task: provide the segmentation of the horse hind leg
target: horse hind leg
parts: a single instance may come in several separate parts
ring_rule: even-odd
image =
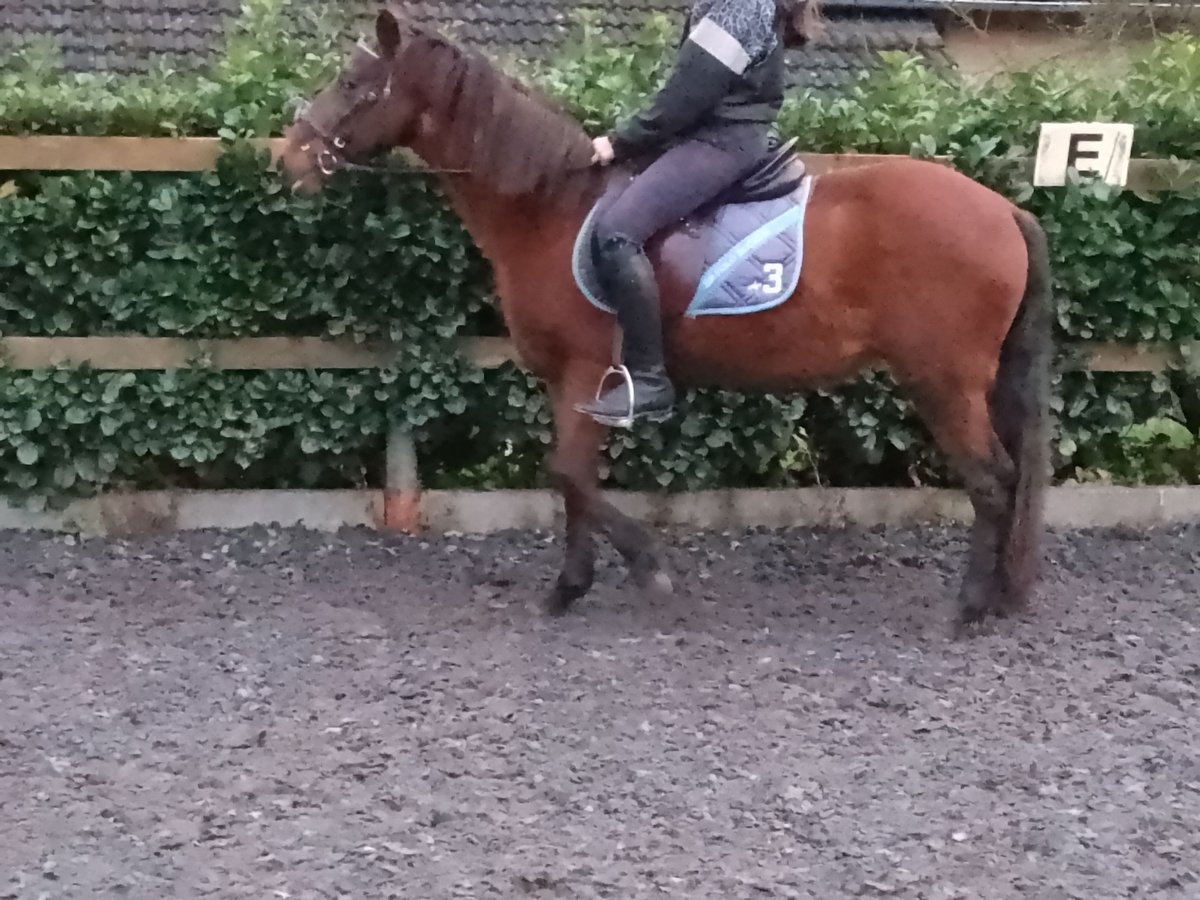
[[[1001,571],[1001,543],[1005,534],[1015,473],[1013,461],[994,430],[986,389],[982,387],[957,391],[947,386],[935,392],[925,391],[918,405],[935,439],[960,477],[975,514],[970,533],[967,564],[958,598],[958,628],[978,622],[990,613],[1001,616],[1007,612],[1006,584]]]
[[[975,459],[959,465],[965,488],[976,515],[971,531],[967,567],[959,596],[959,625],[966,626],[980,621],[989,613],[1001,617],[1009,612],[1007,584],[1002,575],[1000,563],[1001,543],[1007,531],[1012,468],[1005,450],[998,443],[988,458]]]

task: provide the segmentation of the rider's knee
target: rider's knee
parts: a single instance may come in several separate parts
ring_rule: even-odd
[[[642,243],[628,234],[623,228],[600,221],[597,225],[593,235],[593,250],[597,257],[602,259],[635,255],[643,251]]]

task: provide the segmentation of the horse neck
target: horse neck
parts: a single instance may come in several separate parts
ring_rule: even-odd
[[[528,208],[531,204],[529,198],[505,196],[493,189],[485,180],[468,173],[443,173],[438,173],[439,184],[450,205],[484,255],[494,262],[503,255],[505,247],[512,241],[514,230],[524,232],[533,224],[543,218],[541,210]],[[427,157],[418,150],[418,154],[432,169],[445,168],[433,158]]]
[[[410,149],[433,170],[450,170],[437,172],[440,185],[452,208],[459,217],[481,251],[494,263],[520,245],[528,245],[532,236],[573,216],[576,211],[565,207],[553,197],[545,194],[509,194],[499,191],[486,176],[471,171],[455,172],[456,164],[441,137],[446,131],[443,123],[438,123],[441,127],[432,128],[412,143]],[[586,189],[581,196],[588,197],[592,191]]]

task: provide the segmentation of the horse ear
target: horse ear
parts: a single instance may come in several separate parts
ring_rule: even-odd
[[[381,53],[386,57],[394,56],[400,44],[400,25],[395,15],[389,10],[385,8],[378,13],[376,21],[376,36]]]

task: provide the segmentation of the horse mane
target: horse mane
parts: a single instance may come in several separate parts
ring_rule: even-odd
[[[592,148],[589,137],[572,115],[548,97],[496,68],[484,55],[419,26],[410,26],[396,60],[396,70],[419,93],[445,125],[442,163],[449,168],[460,168],[485,181],[498,193],[509,196],[534,195],[557,202],[576,202],[595,185],[600,172],[591,166]]]

